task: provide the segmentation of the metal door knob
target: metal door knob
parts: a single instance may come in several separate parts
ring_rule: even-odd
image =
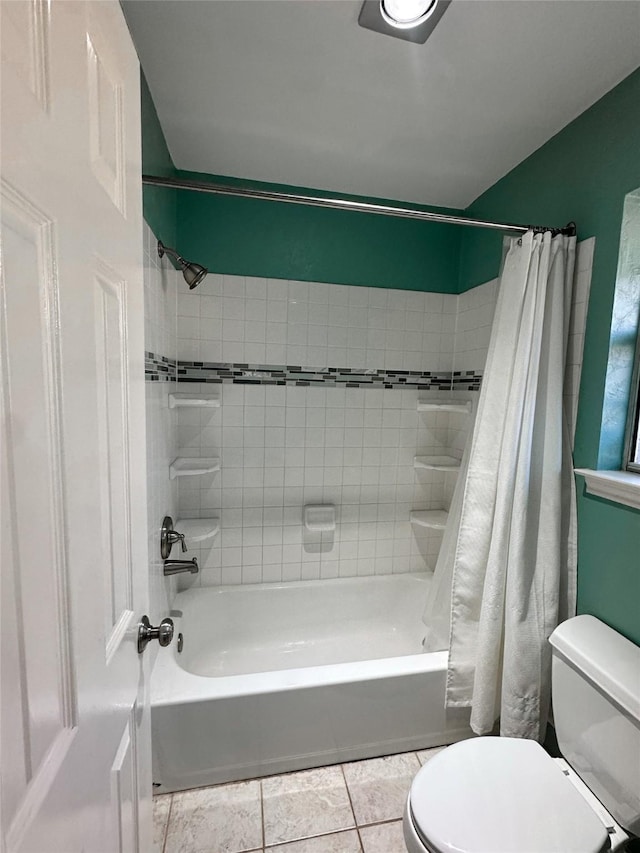
[[[138,632],[138,652],[142,653],[151,640],[157,639],[160,645],[164,647],[168,646],[172,641],[174,633],[174,624],[171,618],[164,618],[157,627],[153,627],[145,614],[140,621]]]

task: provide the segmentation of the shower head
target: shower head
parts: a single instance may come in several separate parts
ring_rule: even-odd
[[[189,289],[193,289],[198,286],[208,273],[208,269],[196,263],[190,262],[184,262],[183,268],[183,276],[189,287]]]
[[[183,276],[190,289],[194,289],[205,278],[208,273],[208,269],[197,263],[187,261],[178,254],[175,250],[165,246],[162,241],[158,241],[158,254],[161,259],[165,253],[173,256],[182,269]]]

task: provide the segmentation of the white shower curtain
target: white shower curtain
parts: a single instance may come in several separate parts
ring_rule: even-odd
[[[563,381],[575,253],[575,238],[530,233],[511,241],[504,263],[490,345],[475,424],[460,474],[425,616],[428,632],[426,649],[449,648],[446,707],[471,707],[471,726],[478,735],[490,733],[499,717],[501,735],[543,739],[550,700],[550,653],[548,637],[558,623],[575,612],[576,550],[575,494],[570,443],[563,407]]]

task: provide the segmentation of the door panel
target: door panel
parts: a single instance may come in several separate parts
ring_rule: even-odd
[[[147,607],[146,507],[139,71],[137,58],[117,0],[27,0],[0,3],[2,31],[2,116],[2,174],[2,479],[2,668],[3,712],[0,724],[3,843],[7,853],[65,853],[149,849],[150,755],[147,659],[136,654],[137,623]]]
[[[9,667],[15,689],[3,709],[4,743],[12,756],[14,770],[6,790],[3,784],[3,815],[15,817],[19,802],[46,777],[48,765],[59,763],[70,743],[74,720],[74,680],[70,660],[69,592],[66,569],[65,514],[61,452],[61,403],[60,366],[56,337],[58,290],[52,220],[3,182],[2,189],[3,257],[2,280],[21,282],[19,287],[5,288],[3,334],[5,346],[2,375],[2,392],[6,415],[4,423],[10,495],[5,495],[11,533],[10,554],[2,567],[13,567],[11,580],[3,569],[3,627],[6,618],[13,630],[3,634],[3,675]],[[47,568],[42,571],[44,554]]]
[[[3,60],[9,65],[13,65],[16,73],[40,105],[43,110],[48,110],[49,102],[50,71],[49,60],[49,18],[46,0],[24,0],[24,2],[6,3],[7,9],[3,11],[3,28],[7,34],[2,46],[6,46],[6,58],[3,53]]]
[[[112,830],[115,843],[112,849],[116,853],[122,853],[139,849],[138,839],[137,788],[138,790],[137,773],[136,740],[135,709],[122,736],[111,769]]]
[[[107,661],[111,658],[133,616],[133,602],[130,533],[128,528],[129,448],[127,431],[128,413],[127,351],[124,324],[126,319],[125,282],[102,262],[94,275],[94,293],[96,381],[99,481],[102,485],[101,502],[102,523],[101,527],[102,545],[100,551],[105,587],[105,627],[107,639]]]
[[[102,41],[97,31],[87,36],[87,52],[89,92],[90,148],[91,163],[94,174],[118,209],[124,213],[124,183],[125,179],[123,167],[124,125],[122,106],[122,88],[117,70],[117,62],[106,44],[101,45],[99,51],[96,45]]]

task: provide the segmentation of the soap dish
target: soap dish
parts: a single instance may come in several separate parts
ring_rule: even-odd
[[[336,527],[335,512],[335,505],[306,505],[304,508],[303,522],[306,530],[314,532],[325,532],[334,531]]]

